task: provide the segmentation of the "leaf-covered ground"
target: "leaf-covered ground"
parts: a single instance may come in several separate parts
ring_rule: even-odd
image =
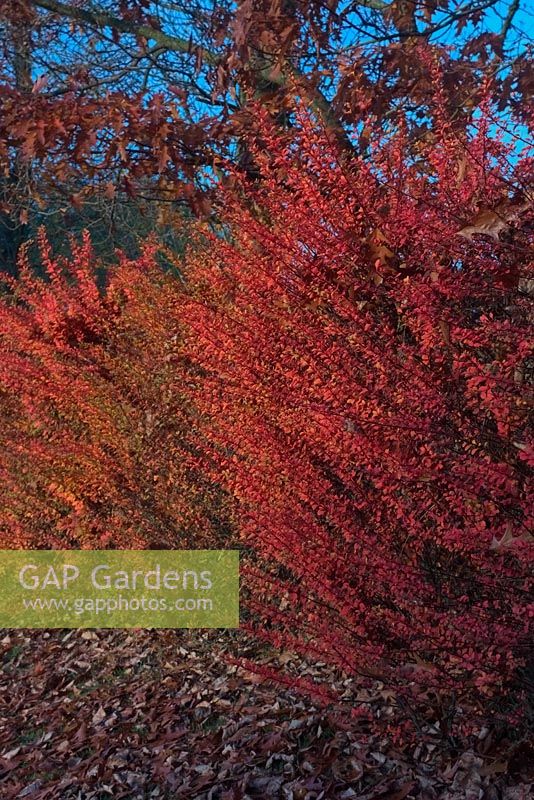
[[[0,799],[63,800],[147,799],[234,800],[258,798],[292,800],[401,800],[405,798],[467,800],[525,800],[533,796],[528,774],[529,751],[525,745],[495,744],[488,729],[463,753],[445,755],[428,730],[415,751],[401,751],[369,733],[356,722],[349,727],[301,697],[264,682],[228,660],[226,655],[259,656],[241,632],[135,631],[4,631],[0,646]],[[379,684],[363,699],[387,713],[388,695]],[[265,650],[260,657],[265,663],[278,657]],[[309,667],[310,676],[323,666]],[[290,662],[291,653],[281,657]]]

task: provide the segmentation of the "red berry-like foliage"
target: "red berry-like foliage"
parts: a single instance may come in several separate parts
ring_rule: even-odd
[[[198,470],[192,431],[196,418],[185,400],[179,349],[179,329],[175,312],[179,283],[157,265],[155,247],[149,246],[138,261],[120,260],[103,292],[99,289],[94,257],[87,236],[81,245],[74,244],[70,261],[53,259],[44,236],[40,239],[44,279],[35,278],[26,260],[21,263],[21,278],[0,301],[0,542],[3,547],[48,548],[92,548],[197,547],[215,543],[223,532],[227,513],[221,492],[209,485]]]
[[[414,153],[401,123],[395,133],[376,137],[369,156],[348,161],[304,112],[286,137],[280,135],[258,108],[258,138],[250,147],[256,169],[246,177],[231,174],[220,208],[232,237],[214,234],[190,267],[191,298],[182,311],[191,333],[186,353],[206,375],[192,401],[206,422],[207,454],[216,467],[213,473],[237,499],[240,537],[262,560],[247,572],[250,592],[248,625],[261,637],[278,646],[338,667],[348,674],[378,677],[394,689],[405,716],[432,693],[456,714],[454,725],[466,725],[492,707],[507,713],[506,693],[520,703],[532,669],[529,633],[532,616],[532,506],[531,501],[532,434],[528,427],[528,383],[531,376],[532,215],[525,187],[533,165],[527,154],[517,152],[515,140],[499,135],[488,107],[479,110],[477,126],[460,136],[441,114],[436,76],[436,116]]]

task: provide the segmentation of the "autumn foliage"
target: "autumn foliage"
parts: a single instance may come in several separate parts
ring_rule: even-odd
[[[251,629],[275,645],[335,665],[351,675],[378,677],[395,688],[404,720],[434,691],[444,733],[492,705],[509,712],[501,695],[529,684],[529,626],[533,612],[531,589],[532,523],[531,491],[532,437],[527,418],[528,384],[532,362],[529,200],[509,187],[525,185],[532,167],[527,155],[511,157],[513,144],[491,134],[491,108],[482,108],[477,130],[460,138],[440,111],[440,76],[434,72],[436,103],[432,137],[420,143],[416,157],[407,145],[402,125],[395,135],[375,139],[369,160],[342,161],[327,135],[302,114],[299,129],[284,141],[264,113],[254,152],[259,177],[249,182],[234,174],[224,197],[224,215],[233,232],[231,242],[214,237],[191,268],[192,298],[182,311],[192,332],[187,353],[206,373],[193,403],[207,422],[209,455],[239,505],[239,534],[268,567],[249,569]]]
[[[224,530],[227,515],[220,491],[208,486],[196,467],[197,458],[191,434],[196,422],[185,398],[180,361],[178,327],[174,312],[177,280],[161,272],[152,246],[135,263],[122,258],[104,292],[99,290],[94,256],[87,236],[81,245],[74,244],[71,261],[54,259],[44,238],[40,244],[45,280],[35,278],[26,260],[21,261],[21,278],[0,306],[0,404],[3,420],[1,431],[0,539],[3,547],[70,548],[202,547],[202,542],[214,543]]]
[[[382,680],[394,693],[402,718],[395,731],[406,732],[422,707],[447,735],[496,710],[503,718],[516,713],[531,676],[528,628],[534,612],[530,571],[532,434],[528,427],[528,387],[531,370],[532,211],[526,190],[533,163],[510,136],[499,135],[490,104],[482,105],[472,129],[459,133],[442,110],[440,72],[429,62],[435,93],[431,133],[414,145],[401,121],[395,132],[377,129],[366,156],[342,157],[326,131],[301,109],[294,128],[282,135],[265,111],[256,108],[257,128],[248,145],[256,168],[245,176],[229,164],[219,194],[219,227],[199,233],[187,265],[185,286],[158,271],[150,247],[138,262],[121,262],[103,295],[95,287],[87,242],[76,250],[66,276],[45,251],[47,284],[33,278],[28,267],[1,307],[2,403],[12,425],[2,433],[3,541],[16,546],[111,543],[118,547],[162,537],[181,547],[183,530],[203,533],[199,543],[219,541],[214,511],[222,488],[235,504],[235,531],[251,556],[246,565],[246,625],[272,644],[338,667],[349,675]]]

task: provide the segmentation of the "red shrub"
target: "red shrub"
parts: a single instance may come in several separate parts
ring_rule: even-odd
[[[149,247],[137,262],[121,260],[104,292],[98,290],[88,238],[79,246],[74,246],[71,262],[59,263],[51,257],[45,239],[40,242],[46,281],[34,278],[27,264],[22,264],[20,280],[0,303],[0,544],[5,547],[186,547],[214,543],[223,532],[226,513],[220,492],[205,481],[197,467],[197,458],[191,432],[196,420],[185,400],[176,312],[180,284],[162,273],[155,260],[155,248]]]
[[[489,699],[525,685],[529,623],[533,614],[529,562],[532,551],[532,509],[528,504],[533,441],[527,426],[527,387],[532,349],[528,314],[531,297],[529,203],[520,188],[527,180],[532,162],[514,154],[504,137],[489,138],[490,112],[483,108],[477,130],[461,139],[438,113],[417,152],[408,150],[403,130],[376,140],[369,158],[345,159],[304,113],[289,137],[282,138],[258,109],[258,140],[251,148],[258,174],[251,180],[232,174],[220,208],[233,239],[212,235],[202,257],[195,256],[190,267],[191,300],[182,313],[192,332],[186,353],[207,374],[193,402],[208,423],[208,454],[216,465],[214,473],[237,498],[240,536],[267,566],[250,569],[252,626],[258,635],[278,645],[337,666],[348,673],[378,676],[397,688],[404,707],[417,707],[422,691],[437,690],[443,704],[455,696],[459,722],[473,718]]]
[[[528,502],[533,441],[527,425],[527,388],[531,372],[530,306],[532,289],[530,207],[524,190],[533,164],[502,137],[489,138],[489,109],[480,110],[478,129],[462,136],[438,113],[415,151],[403,131],[376,139],[368,159],[343,157],[304,113],[291,134],[281,138],[258,109],[258,140],[249,147],[256,164],[255,178],[231,174],[220,197],[221,228],[190,255],[187,292],[157,270],[151,249],[137,263],[122,261],[103,295],[96,290],[88,244],[76,250],[66,273],[44,252],[49,282],[36,281],[25,268],[15,298],[6,297],[0,305],[0,398],[10,427],[2,432],[1,532],[10,546],[144,546],[162,538],[171,545],[218,543],[221,484],[236,501],[239,535],[256,560],[246,571],[248,623],[260,637],[356,675],[378,676],[394,689],[405,716],[431,702],[450,708],[462,727],[493,707],[505,713],[514,710],[529,677],[528,626],[534,612],[531,600],[532,510]]]

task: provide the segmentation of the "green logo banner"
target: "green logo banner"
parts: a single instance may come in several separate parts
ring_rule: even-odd
[[[231,550],[166,551],[68,550],[41,551],[0,550],[0,627],[21,628],[239,628],[239,552]]]

